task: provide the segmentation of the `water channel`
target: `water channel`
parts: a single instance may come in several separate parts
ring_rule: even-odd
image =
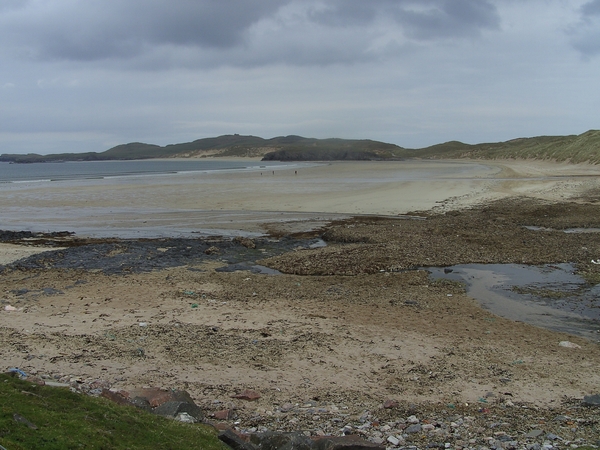
[[[500,316],[556,331],[577,335],[600,343],[600,285],[591,285],[576,274],[572,264],[550,264],[539,266],[531,266],[515,264],[466,264],[443,268],[426,268],[434,279],[448,279],[465,283],[468,295],[477,300],[481,306]]]

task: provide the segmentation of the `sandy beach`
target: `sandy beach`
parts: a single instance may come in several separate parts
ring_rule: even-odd
[[[0,371],[14,366],[33,374],[86,385],[97,379],[116,390],[152,386],[187,389],[209,415],[224,408],[233,410],[240,429],[257,425],[287,429],[334,430],[328,413],[302,420],[281,413],[281,405],[311,402],[346,409],[349,423],[366,411],[381,411],[382,402],[391,399],[411,403],[417,411],[460,404],[483,405],[497,414],[510,414],[510,408],[530,407],[561,412],[566,399],[573,401],[598,392],[600,355],[598,343],[496,316],[479,306],[458,283],[430,280],[423,266],[442,267],[469,262],[488,263],[551,264],[566,260],[593,275],[599,270],[589,261],[600,256],[599,234],[535,233],[522,225],[540,225],[551,231],[577,226],[598,227],[599,167],[527,161],[413,161],[409,162],[341,162],[272,173],[219,174],[109,183],[98,181],[2,186],[2,224],[9,229],[66,230],[133,236],[141,230],[141,237],[163,230],[249,236],[253,239],[226,245],[216,238],[196,248],[191,241],[164,238],[142,242],[144,254],[130,241],[86,241],[69,248],[58,239],[36,247],[47,252],[29,265],[18,261],[36,251],[26,240],[1,244],[2,295],[0,317]],[[255,261],[285,273],[274,276],[244,271],[216,271],[232,263],[231,251],[252,254]],[[268,240],[308,232],[327,239],[327,248],[312,248],[304,240],[275,255]],[[161,260],[173,254],[179,258],[168,267],[139,271],[143,261]],[[230,398],[245,388],[261,392],[260,400],[250,403]],[[115,261],[110,271],[92,267],[91,256],[97,261]],[[424,169],[435,175],[434,179],[405,177]],[[398,220],[406,214],[420,216],[419,220]]]
[[[265,233],[265,223],[286,222],[299,230],[310,228],[332,219],[357,215],[379,215],[394,216],[419,211],[462,208],[482,201],[520,195],[556,200],[565,199],[578,194],[597,182],[598,170],[596,166],[521,161],[479,162],[451,161],[396,161],[392,162],[334,162],[287,170],[214,173],[120,179],[12,184],[1,186],[0,207],[2,211],[1,228],[15,230],[56,231],[67,230],[91,236],[154,237],[167,233],[226,234]]]

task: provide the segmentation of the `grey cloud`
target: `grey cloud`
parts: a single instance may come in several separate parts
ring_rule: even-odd
[[[165,0],[59,0],[38,3],[25,0],[7,0],[12,8],[0,10],[0,48],[12,45],[21,54],[44,60],[100,61],[104,63],[124,64],[148,70],[172,67],[203,67],[220,65],[253,66],[280,63],[292,65],[308,65],[347,64],[397,55],[413,43],[440,39],[476,36],[483,30],[498,28],[500,20],[495,7],[489,0],[183,0],[172,2]]]
[[[157,45],[195,46],[206,48],[228,48],[240,43],[244,32],[254,23],[266,15],[271,14],[284,4],[285,0],[204,0],[200,1],[184,0],[173,2],[162,0],[90,0],[83,2],[64,0],[48,4],[39,9],[27,8],[25,3],[14,1],[16,7],[21,5],[20,11],[12,10],[0,16],[1,33],[29,48],[30,52],[41,58],[56,58],[76,60],[93,60],[114,57],[129,57],[143,52],[146,47]]]
[[[574,48],[578,50],[585,58],[591,57],[600,54],[600,0],[593,0],[584,4],[580,9],[580,21],[574,26],[567,31],[571,36],[571,42]]]
[[[581,8],[581,12],[584,17],[587,16],[600,16],[600,0],[593,0],[588,3],[584,4]]]
[[[476,35],[483,29],[498,29],[500,21],[496,8],[491,2],[478,0],[371,0],[367,2],[360,0],[336,0],[329,3],[329,8],[313,12],[312,17],[319,22],[340,26],[346,26],[354,24],[363,25],[370,23],[379,17],[391,17],[401,26],[408,37],[418,40],[426,40],[451,37],[460,37]]]

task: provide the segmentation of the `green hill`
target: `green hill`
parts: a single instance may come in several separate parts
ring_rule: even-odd
[[[590,130],[580,135],[560,136],[545,136],[513,139],[509,141],[496,143],[466,144],[456,140],[419,149],[406,149],[393,144],[370,140],[316,139],[292,135],[264,139],[259,137],[234,134],[196,140],[191,142],[161,146],[137,142],[119,145],[103,152],[74,153],[44,155],[32,154],[0,154],[0,161],[20,163],[38,162],[115,160],[127,160],[181,157],[261,157],[265,160],[299,161],[407,159],[411,158],[432,159],[536,159],[562,161],[600,163],[600,130]]]
[[[588,162],[596,164],[600,163],[600,130],[591,130],[579,135],[559,136],[544,136],[529,138],[520,138],[498,143],[486,143],[471,145],[455,141],[439,144],[426,148],[409,151],[412,157],[432,159],[457,159],[461,158],[478,159],[538,159],[543,160],[566,161],[574,163]]]

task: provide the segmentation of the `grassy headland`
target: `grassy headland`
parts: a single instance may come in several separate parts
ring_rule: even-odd
[[[108,448],[115,449],[137,448],[160,449],[172,448],[185,449],[221,449],[225,448],[218,440],[214,431],[205,425],[185,424],[153,415],[137,408],[120,406],[105,399],[92,397],[71,392],[67,389],[40,386],[5,375],[0,375],[0,445],[10,450],[25,449]]]

